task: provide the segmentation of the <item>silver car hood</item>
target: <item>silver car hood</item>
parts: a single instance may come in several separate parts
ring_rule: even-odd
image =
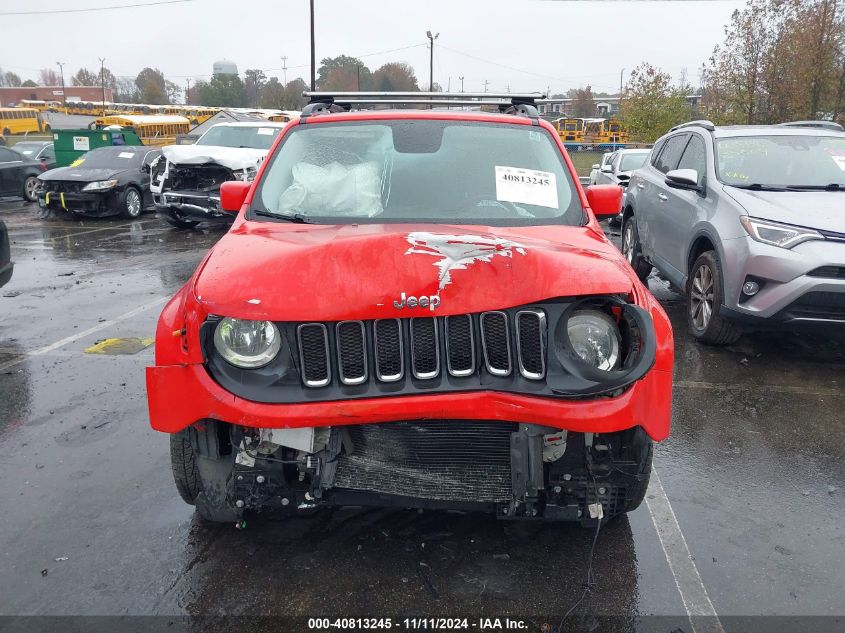
[[[746,210],[749,216],[821,230],[845,233],[845,192],[829,191],[792,191],[780,192],[744,190],[725,185],[723,190]]]

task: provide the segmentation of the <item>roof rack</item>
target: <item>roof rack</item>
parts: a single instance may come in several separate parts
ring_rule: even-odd
[[[302,110],[302,118],[319,114],[350,111],[353,105],[411,106],[444,107],[454,106],[467,107],[494,106],[502,113],[538,118],[539,114],[534,103],[539,99],[544,99],[546,95],[539,93],[503,93],[429,92],[318,92],[304,91],[303,96],[309,98],[309,102]]]
[[[670,129],[670,132],[676,131],[676,130],[688,127],[701,127],[711,132],[715,130],[715,125],[711,121],[707,120],[696,120],[684,123],[675,126]]]

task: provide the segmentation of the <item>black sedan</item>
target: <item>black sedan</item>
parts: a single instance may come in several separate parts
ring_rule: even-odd
[[[45,168],[39,161],[31,159],[6,147],[0,147],[0,196],[21,196],[31,202],[37,200],[37,192],[39,185],[38,176],[44,172]]]
[[[4,222],[0,219],[0,287],[4,286],[11,278],[13,269],[13,264],[11,261],[10,245],[7,230]]]
[[[12,146],[12,149],[22,155],[26,158],[38,161],[44,165],[46,169],[52,169],[56,167],[56,161],[54,143],[49,141],[21,141]]]
[[[142,146],[99,147],[86,153],[70,166],[50,170],[40,175],[41,187],[38,194],[38,202],[47,218],[53,211],[64,210],[77,215],[92,217],[103,217],[113,215],[122,215],[129,218],[137,218],[147,209],[152,207],[152,196],[149,189],[150,180],[149,163],[160,155],[160,150]]]

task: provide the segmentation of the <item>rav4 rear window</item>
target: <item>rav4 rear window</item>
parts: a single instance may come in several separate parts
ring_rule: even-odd
[[[431,120],[396,121],[300,124],[290,131],[272,158],[254,199],[254,210],[319,223],[361,223],[420,222],[501,225],[584,224],[584,216],[571,174],[549,132],[534,126]]]

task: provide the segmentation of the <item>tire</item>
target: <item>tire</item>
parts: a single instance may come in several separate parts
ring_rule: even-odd
[[[143,196],[137,188],[130,186],[124,192],[121,198],[121,215],[127,218],[136,219],[142,215],[143,211]]]
[[[183,500],[190,505],[195,505],[197,497],[202,490],[202,485],[193,448],[190,443],[187,433],[184,431],[170,436],[170,452],[172,472],[178,493]]]
[[[31,175],[26,177],[24,183],[22,197],[29,202],[36,202],[38,199],[38,189],[40,184],[37,176]]]
[[[653,454],[654,446],[653,441],[638,429],[638,430],[644,437],[638,439],[637,445],[640,453],[638,461],[640,465],[638,472],[639,478],[630,487],[627,494],[627,498],[624,509],[624,513],[630,512],[639,507],[645,498],[649,483],[653,464]]]
[[[718,314],[719,307],[724,304],[724,292],[722,286],[722,273],[720,263],[715,251],[708,251],[701,254],[695,261],[690,271],[686,289],[687,299],[687,319],[690,332],[700,342],[710,345],[727,345],[735,342],[741,336],[741,332],[734,323]]]
[[[165,218],[166,222],[175,228],[180,229],[191,229],[196,227],[199,223],[199,221],[189,220],[183,218],[172,211],[170,211]]]
[[[652,266],[643,258],[641,250],[641,245],[639,240],[638,231],[634,215],[630,215],[623,220],[622,229],[622,252],[629,264],[634,270],[637,276],[641,281],[645,281],[651,272]]]

